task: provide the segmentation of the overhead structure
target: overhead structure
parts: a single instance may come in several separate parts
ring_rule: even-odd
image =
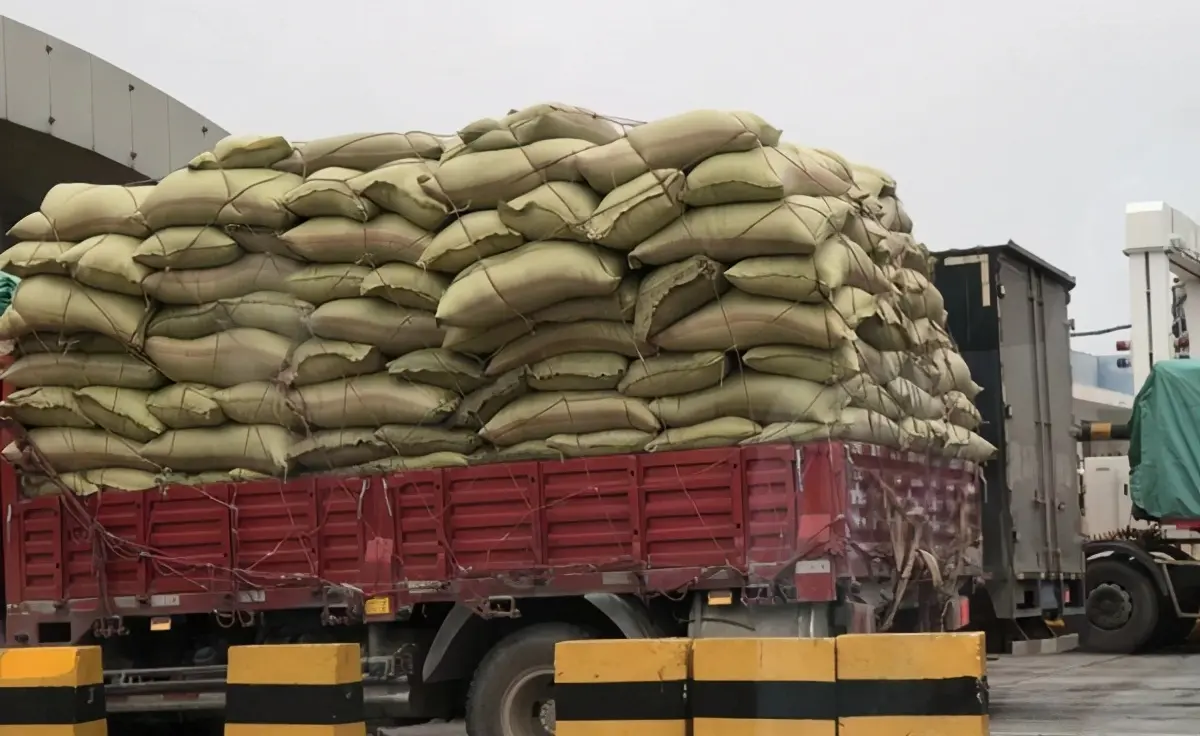
[[[1187,323],[1200,324],[1200,238],[1200,227],[1191,218],[1163,202],[1143,202],[1126,205],[1126,244],[1124,252],[1129,258],[1131,329],[1130,349],[1135,393],[1139,390],[1156,362],[1187,354]]]
[[[0,232],[37,207],[46,191],[57,182],[125,183],[160,178],[180,167],[228,133],[206,117],[131,74],[79,48],[0,15]]]

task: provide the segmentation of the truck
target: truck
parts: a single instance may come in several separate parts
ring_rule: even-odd
[[[555,642],[600,637],[826,636],[849,631],[958,629],[970,620],[970,605],[961,593],[977,575],[981,484],[977,465],[853,443],[823,442],[723,448],[448,468],[369,477],[321,475],[293,479],[167,487],[147,492],[25,497],[15,468],[0,466],[0,501],[3,505],[4,635],[10,648],[86,643],[103,647],[108,712],[161,720],[221,715],[226,651],[230,645],[313,642],[357,642],[362,646],[365,696],[373,724],[396,725],[465,714],[471,734],[523,736],[553,733],[553,651]]]

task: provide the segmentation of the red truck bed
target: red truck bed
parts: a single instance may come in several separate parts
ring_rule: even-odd
[[[924,528],[925,543],[941,559],[979,544],[977,470],[969,463],[860,445],[822,442],[802,446],[774,445],[441,469],[370,478],[323,476],[133,493],[106,492],[86,499],[67,497],[21,498],[12,466],[0,466],[0,500],[4,506],[3,555],[8,639],[37,644],[41,624],[69,624],[74,638],[103,616],[151,616],[245,609],[364,606],[369,619],[391,617],[398,607],[427,601],[471,601],[493,596],[568,595],[593,591],[653,594],[700,588],[731,589],[771,581],[793,562],[798,564],[778,582],[794,582],[798,601],[833,600],[837,577],[883,575],[894,561],[892,537],[897,517]]]

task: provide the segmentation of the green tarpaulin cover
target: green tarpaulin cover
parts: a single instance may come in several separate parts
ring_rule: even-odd
[[[0,313],[6,310],[11,304],[13,296],[20,279],[10,274],[0,271]]]
[[[1131,501],[1149,516],[1158,519],[1200,519],[1200,360],[1176,359],[1157,363],[1135,399],[1131,427],[1129,456],[1132,475],[1130,485]]]

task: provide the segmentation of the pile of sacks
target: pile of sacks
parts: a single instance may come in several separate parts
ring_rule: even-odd
[[[16,361],[1,377],[13,388],[0,413],[27,428],[26,438],[4,449],[6,459],[39,469],[78,493],[324,471],[376,472],[516,459],[542,459],[839,437],[974,459],[990,456],[972,401],[978,390],[945,332],[942,300],[929,282],[931,258],[915,240],[890,178],[825,151],[780,142],[780,132],[753,114],[699,110],[625,130],[586,109],[541,105],[468,125],[451,139],[418,133],[361,134],[299,143],[272,136],[230,137],[154,186],[59,185],[9,233],[21,241],[0,256],[0,268],[22,279],[10,308],[0,317],[0,338],[11,340]]]

